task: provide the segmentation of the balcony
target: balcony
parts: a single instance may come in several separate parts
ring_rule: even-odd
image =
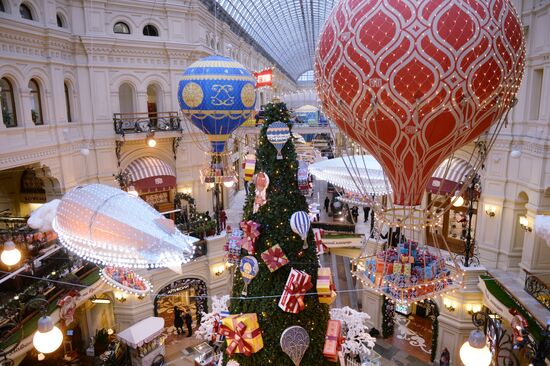
[[[550,287],[544,279],[537,276],[529,272],[524,270],[526,273],[525,283],[524,286],[524,290],[534,298],[547,309],[550,310]]]
[[[181,120],[178,115],[178,112],[145,112],[141,113],[114,113],[113,118],[115,133],[124,137],[127,134],[146,133],[152,131],[158,132],[161,131],[172,131],[180,132],[182,131]]]

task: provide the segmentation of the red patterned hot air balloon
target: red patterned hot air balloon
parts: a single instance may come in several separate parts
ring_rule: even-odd
[[[494,123],[502,118],[513,105],[522,77],[525,56],[522,26],[510,0],[341,0],[334,9],[321,34],[316,54],[316,85],[325,113],[336,122],[345,133],[372,153],[385,169],[394,191],[394,203],[401,205],[419,205],[424,192],[426,183],[434,170],[448,155],[477,137]]]

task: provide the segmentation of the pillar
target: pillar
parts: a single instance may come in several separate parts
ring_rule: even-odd
[[[460,267],[464,274],[464,288],[435,299],[440,310],[440,314],[438,318],[439,324],[438,346],[435,360],[439,360],[439,356],[445,347],[450,351],[452,365],[462,365],[459,355],[460,348],[468,338],[470,333],[475,327],[472,322],[471,314],[467,311],[480,311],[483,303],[483,297],[481,292],[478,287],[479,280],[479,276],[486,273],[485,267]]]

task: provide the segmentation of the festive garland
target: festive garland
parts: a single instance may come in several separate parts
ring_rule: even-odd
[[[425,300],[425,304],[426,303],[431,306],[433,312],[430,316],[430,317],[432,321],[432,334],[431,351],[431,355],[430,359],[432,362],[435,360],[438,342],[438,333],[439,329],[438,322],[439,311],[438,307],[434,301],[430,300]]]
[[[383,297],[382,312],[383,317],[382,320],[382,334],[383,338],[387,338],[392,336],[394,332],[394,318],[395,310],[394,303],[388,298],[385,296]]]

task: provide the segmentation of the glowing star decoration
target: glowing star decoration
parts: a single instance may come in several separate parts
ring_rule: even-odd
[[[304,211],[298,211],[293,213],[290,219],[290,223],[292,231],[300,236],[304,240],[303,249],[307,249],[308,247],[307,238],[311,224],[308,213]]]
[[[258,273],[259,269],[258,261],[255,257],[251,256],[246,256],[241,259],[239,266],[243,281],[245,285],[242,292],[243,297],[247,295],[247,290],[248,286]]]
[[[100,184],[91,184],[77,187],[65,194],[58,205],[52,227],[57,233],[61,244],[82,258],[97,264],[129,268],[157,268],[164,267],[177,268],[191,260],[195,249],[193,243],[199,239],[184,235],[176,229],[172,221],[167,219],[140,198],[131,195],[119,189]]]
[[[280,342],[281,348],[291,359],[295,366],[299,366],[302,359],[305,353],[309,347],[310,341],[309,336],[307,332],[303,327],[297,326],[292,326],[285,329],[281,335]]]
[[[281,151],[290,137],[290,132],[289,128],[287,124],[283,122],[278,121],[270,124],[267,130],[266,135],[269,142],[276,148],[277,152],[277,159],[282,159],[282,155]]]
[[[510,0],[495,0],[458,2],[454,0],[404,0],[393,2],[378,0],[342,0],[335,6],[321,33],[315,57],[315,81],[323,112],[339,126],[343,132],[370,152],[382,166],[390,181],[395,204],[410,206],[420,204],[427,181],[435,169],[449,154],[477,137],[495,122],[503,119],[515,102],[515,97],[521,81],[525,62],[524,37],[521,24]]]
[[[207,135],[214,153],[220,153],[224,151],[226,142],[232,132],[253,115],[256,98],[255,86],[256,80],[249,71],[245,69],[243,65],[232,59],[220,56],[209,56],[190,65],[184,72],[179,84],[178,99],[182,113],[189,118],[194,125]]]
[[[103,280],[109,285],[125,293],[140,296],[144,296],[153,292],[152,284],[147,280],[133,271],[120,267],[107,266],[101,270],[100,275]]]

